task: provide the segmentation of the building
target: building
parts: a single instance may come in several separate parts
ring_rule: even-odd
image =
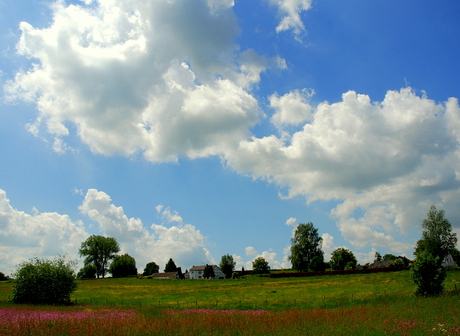
[[[180,279],[181,277],[181,276],[179,272],[168,272],[164,273],[154,273],[148,278],[157,279]]]
[[[189,271],[189,278],[192,279],[203,279],[204,270],[207,265],[203,265],[199,266],[193,266]],[[208,265],[212,267],[213,267],[214,274],[214,278],[212,279],[225,279],[225,275],[220,268],[216,265]]]

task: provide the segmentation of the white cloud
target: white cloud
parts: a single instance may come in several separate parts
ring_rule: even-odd
[[[139,0],[123,1],[100,0],[91,2],[91,6],[75,5],[65,6],[64,1],[53,4],[53,23],[47,29],[38,29],[23,21],[20,26],[22,34],[17,47],[19,53],[33,60],[34,64],[27,72],[18,72],[14,80],[9,82],[5,89],[10,99],[19,99],[36,103],[40,116],[29,125],[29,130],[38,136],[51,136],[55,151],[62,152],[68,148],[65,141],[70,133],[68,124],[74,124],[82,141],[95,153],[129,155],[140,151],[151,161],[174,161],[180,156],[198,157],[219,154],[222,149],[248,137],[250,127],[258,122],[261,112],[256,101],[247,90],[260,80],[260,72],[265,70],[267,62],[252,50],[239,52],[233,41],[239,29],[232,9],[233,1],[216,1],[212,0],[152,2]]]
[[[282,18],[279,24],[276,28],[277,32],[292,30],[296,36],[306,30],[300,16],[300,12],[309,10],[312,6],[312,0],[271,0],[271,4],[278,6],[278,10]]]
[[[431,204],[438,204],[445,209],[453,223],[458,223],[460,212],[457,201],[460,194],[460,141],[458,127],[460,120],[460,111],[457,100],[452,97],[446,104],[438,104],[425,96],[419,97],[409,87],[397,91],[388,91],[382,103],[372,103],[368,96],[349,91],[343,95],[343,101],[332,104],[326,102],[318,105],[312,113],[311,121],[305,124],[301,130],[280,138],[273,135],[240,142],[238,150],[226,152],[227,164],[239,172],[289,187],[289,197],[305,195],[309,203],[316,200],[341,200],[339,204],[331,213],[344,237],[357,247],[389,246],[392,252],[399,253],[412,251],[413,243],[394,238],[420,228],[420,224]]]
[[[298,125],[311,119],[313,108],[308,102],[313,94],[313,92],[305,89],[301,91],[296,90],[288,93],[280,97],[276,94],[269,96],[270,106],[276,110],[276,113],[271,117],[270,121],[279,128],[281,128],[286,125]]]
[[[289,226],[293,226],[296,227],[297,225],[297,219],[293,217],[290,217],[286,222],[285,224]]]
[[[168,227],[164,225],[152,224],[149,232],[140,219],[128,218],[124,213],[123,208],[114,206],[110,197],[106,193],[93,189],[89,189],[80,208],[81,212],[85,214],[98,223],[102,232],[107,236],[114,237],[119,243],[123,253],[128,253],[136,259],[138,271],[142,271],[147,262],[154,261],[162,268],[171,257],[177,265],[187,269],[193,265],[205,263],[215,263],[214,259],[205,246],[205,237],[192,225],[183,223],[182,219],[176,211],[171,212],[170,207],[157,206],[157,210],[168,224],[173,223],[178,224]]]
[[[250,246],[249,246],[245,248],[245,252],[246,256],[258,255],[256,254],[258,253],[254,247]]]
[[[12,207],[5,191],[0,189],[0,271],[6,274],[11,273],[18,264],[33,257],[47,258],[51,258],[59,254],[68,254],[71,259],[78,259],[78,250],[82,241],[84,241],[88,235],[80,221],[74,222],[66,215],[61,215],[57,213],[40,213],[35,207],[32,215],[17,210]]]

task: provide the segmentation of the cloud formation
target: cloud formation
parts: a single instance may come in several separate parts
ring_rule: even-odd
[[[171,213],[170,207],[157,207],[157,211],[161,214],[166,223],[150,225],[150,231],[145,227],[141,220],[136,218],[129,218],[125,215],[122,207],[118,207],[113,204],[111,198],[106,193],[91,188],[87,193],[81,206],[80,211],[98,223],[102,232],[106,235],[115,238],[120,244],[123,253],[127,253],[135,257],[137,263],[138,271],[142,270],[148,262],[155,261],[162,269],[170,257],[179,266],[186,268],[198,263],[214,263],[214,259],[205,246],[205,237],[192,225],[183,223],[182,219],[177,212]],[[169,227],[164,224],[175,224]]]
[[[290,134],[283,133],[282,138],[273,135],[240,142],[238,150],[226,153],[227,163],[238,172],[289,187],[289,197],[305,195],[309,203],[318,200],[343,200],[331,213],[344,237],[356,247],[375,246],[389,246],[393,252],[400,253],[411,250],[414,242],[397,242],[392,234],[405,234],[419,225],[430,204],[438,204],[444,208],[454,223],[458,223],[460,216],[456,201],[460,195],[460,141],[458,129],[460,114],[457,98],[451,98],[444,103],[437,103],[424,96],[417,96],[410,87],[397,91],[388,91],[383,102],[371,102],[370,97],[351,91],[343,94],[341,102],[331,104],[327,102],[319,104],[311,114],[311,120],[304,124],[303,128]],[[299,110],[295,105],[285,105],[285,116],[289,116],[289,109]]]
[[[232,9],[233,1],[178,1],[168,2],[99,0],[80,5],[65,6],[63,2],[53,3],[53,21],[47,29],[38,29],[25,22],[20,23],[21,37],[17,47],[19,54],[29,57],[34,64],[28,71],[18,72],[14,80],[8,83],[6,90],[10,100],[19,99],[36,103],[40,116],[28,126],[34,135],[51,136],[56,151],[61,152],[69,149],[65,141],[70,132],[68,124],[74,124],[81,139],[94,153],[130,155],[140,151],[150,161],[176,161],[178,156],[198,157],[218,154],[223,147],[249,137],[248,128],[257,123],[262,114],[255,99],[247,90],[260,79],[259,74],[266,69],[265,59],[250,50],[240,52],[233,41],[239,29]]]
[[[56,213],[41,213],[35,208],[33,214],[28,214],[12,207],[5,191],[0,189],[0,271],[7,275],[14,270],[16,266],[30,258],[38,256],[41,258],[51,258],[59,254],[63,255],[67,254],[72,258],[77,258],[78,249],[82,241],[86,239],[88,235],[82,221],[72,221],[69,216]]]

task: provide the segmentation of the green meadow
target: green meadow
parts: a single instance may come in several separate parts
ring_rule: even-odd
[[[79,287],[72,297],[72,307],[56,307],[16,305],[6,302],[12,293],[12,283],[0,282],[0,332],[4,335],[26,334],[35,335],[154,335],[277,335],[460,335],[460,271],[449,271],[445,284],[445,294],[436,298],[417,298],[413,293],[415,288],[408,270],[390,273],[384,273],[272,279],[268,277],[250,276],[236,280],[159,280],[131,278],[86,280],[79,281]],[[9,316],[30,316],[18,320]],[[90,314],[84,318],[77,314]],[[51,322],[46,319],[55,316]]]

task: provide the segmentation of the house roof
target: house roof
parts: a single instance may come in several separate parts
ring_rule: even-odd
[[[216,267],[218,268],[217,265],[201,265],[199,266],[193,266],[189,271],[189,272],[192,271],[204,271],[205,267],[208,266],[212,266],[213,268]]]
[[[176,276],[178,272],[167,272],[165,273],[153,273],[151,276],[151,278],[171,278]]]

